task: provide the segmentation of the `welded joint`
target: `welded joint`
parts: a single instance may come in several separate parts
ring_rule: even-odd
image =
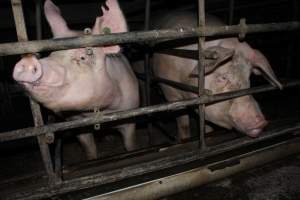
[[[246,19],[245,18],[241,18],[239,24],[240,31],[238,37],[239,35],[239,40],[241,41],[245,39],[248,28],[246,23]]]
[[[50,144],[54,143],[55,137],[54,133],[46,133],[44,136],[43,141],[44,139],[45,143]]]

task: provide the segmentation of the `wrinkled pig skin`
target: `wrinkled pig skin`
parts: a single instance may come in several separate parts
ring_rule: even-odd
[[[126,58],[120,52],[120,47],[116,45],[112,46],[72,49],[52,52],[48,57],[38,59],[34,56],[25,56],[15,65],[13,77],[17,82],[24,86],[25,90],[35,99],[46,107],[58,113],[65,111],[78,111],[91,112],[95,109],[108,110],[123,110],[135,108],[139,106],[138,82]],[[95,24],[91,31],[91,34],[102,34],[108,32],[124,32],[128,31],[126,22],[117,0],[107,0],[106,3],[108,9],[101,7],[103,14],[101,17],[97,17]],[[82,35],[84,32],[70,30],[61,15],[58,7],[50,0],[46,0],[44,6],[45,15],[55,38],[69,37]],[[135,123],[130,123],[117,126],[123,137],[125,146],[127,150],[133,150],[137,147],[135,139]],[[97,158],[97,151],[94,139],[92,133],[85,133],[77,136],[87,155],[88,160]]]
[[[266,75],[272,84],[281,88],[281,84],[277,80],[269,63],[262,53],[252,48],[246,42],[240,42],[235,38],[228,38],[224,39],[218,39],[205,42],[204,48],[215,47],[221,47],[230,49],[234,51],[233,57],[228,61],[222,64],[211,73],[205,76],[205,88],[209,90],[214,94],[245,89],[250,87],[250,75],[252,71],[256,74],[261,74],[262,71]],[[267,122],[258,105],[251,95],[242,97],[206,106],[206,120],[225,128],[230,129],[234,128],[246,134],[251,137],[257,137],[267,124]],[[153,70],[155,75],[162,78],[195,86],[198,86],[198,79],[190,75],[198,73],[198,61],[191,59],[156,53],[153,56]],[[196,21],[197,17],[195,14],[187,12],[170,12],[164,16],[159,16],[157,21],[154,20],[152,29],[164,29],[186,27],[196,27],[197,23]],[[164,84],[160,84],[163,92],[168,101],[175,101],[197,97],[197,95],[189,92],[185,92]],[[189,117],[185,115],[177,118],[178,132],[179,139],[184,140],[190,137],[189,124]],[[213,25],[223,25],[220,21],[212,16],[207,16],[206,24]],[[197,44],[185,45],[177,46],[178,49],[198,50]],[[133,63],[133,69],[138,72],[143,72],[143,67],[140,62]]]

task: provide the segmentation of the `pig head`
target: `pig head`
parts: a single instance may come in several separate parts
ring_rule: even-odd
[[[232,56],[228,59],[221,62],[212,70],[206,70],[205,83],[205,88],[215,94],[249,88],[250,86],[250,76],[251,72],[258,74],[263,74],[275,86],[282,87],[278,81],[268,61],[262,53],[252,48],[246,42],[240,42],[235,38],[225,38],[206,42],[204,48],[207,50],[213,47],[218,53],[218,48],[221,50],[225,48],[233,52]],[[257,137],[267,123],[257,103],[251,95],[242,97],[206,106],[206,120],[210,121],[218,125],[229,129],[234,128],[246,134],[251,137]],[[167,53],[155,53],[153,56],[153,70],[155,75],[162,78],[195,86],[198,84],[198,80],[195,76],[198,72],[198,61],[193,59],[173,56]],[[154,21],[152,28],[158,28],[163,29],[185,27],[195,27],[197,18],[195,14],[187,12],[169,12],[167,15],[159,16],[158,21]],[[164,84],[160,84],[167,101],[175,101],[197,97],[197,95],[190,92],[186,92]],[[183,140],[190,137],[189,124],[189,120],[188,116],[182,116],[177,119],[179,138]],[[184,45],[177,45],[176,49],[193,50],[197,50],[197,44],[186,45],[184,42]],[[221,25],[220,21],[208,16],[206,21],[210,25]],[[134,68],[140,68],[135,65]],[[178,40],[176,43],[179,44]]]
[[[127,60],[120,52],[120,46],[115,45],[113,46],[108,46],[84,48],[56,51],[51,53],[48,57],[38,59],[34,56],[25,56],[15,65],[13,77],[17,82],[24,86],[25,90],[35,99],[46,107],[56,112],[67,111],[82,111],[86,112],[94,110],[124,110],[138,107],[139,103],[138,85],[137,81]],[[126,22],[123,14],[118,4],[117,0],[106,0],[106,6],[101,7],[103,15],[97,18],[92,29],[88,30],[86,34],[102,34],[128,31]],[[44,6],[45,16],[51,28],[54,38],[70,37],[84,35],[83,31],[77,31],[69,29],[58,8],[51,0],[46,0]],[[125,147],[129,150],[135,149],[135,124],[125,124],[118,127],[124,139]],[[87,133],[78,136],[87,154],[89,159],[97,158],[96,149],[93,137],[91,133]]]

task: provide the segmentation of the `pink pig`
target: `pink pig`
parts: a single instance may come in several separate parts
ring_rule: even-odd
[[[263,54],[259,51],[250,47],[246,42],[240,42],[235,38],[224,38],[205,42],[205,50],[212,48],[222,50],[233,51],[232,58],[219,64],[219,66],[205,76],[205,88],[214,94],[250,88],[250,76],[252,72],[265,75],[272,84],[281,88],[282,86],[277,79],[268,61]],[[251,137],[256,137],[261,133],[267,122],[258,105],[253,96],[249,95],[217,103],[207,105],[205,110],[206,114],[205,119],[227,129],[235,128]],[[154,74],[158,77],[194,86],[198,86],[198,79],[194,76],[198,74],[198,61],[193,59],[187,58],[177,57],[173,55],[163,54],[158,52],[153,55],[153,68]],[[185,11],[171,11],[166,14],[156,16],[156,19],[152,20],[152,29],[170,29],[186,27],[197,27],[197,14]],[[160,84],[163,92],[168,101],[176,101],[198,97],[193,93],[184,91],[164,84]],[[189,118],[186,114],[177,118],[178,134],[180,139],[184,140],[190,137],[189,124]],[[193,50],[197,50],[199,45],[195,44],[186,45],[185,40],[181,46],[178,40],[176,49]],[[207,16],[207,25],[224,25],[222,22],[213,16]],[[142,64],[138,62],[133,64],[134,70],[138,72],[143,72]]]
[[[23,57],[15,66],[13,74],[13,78],[22,85],[31,96],[46,107],[56,112],[67,111],[80,111],[87,112],[95,109],[116,110],[123,110],[135,108],[139,106],[138,82],[127,60],[120,52],[120,45],[73,49],[52,52],[48,57],[38,59],[34,56]],[[127,25],[123,14],[118,4],[117,0],[107,0],[106,4],[109,9],[101,8],[103,12],[103,16],[97,18],[93,28],[92,27],[91,34],[101,34],[109,32],[115,33],[128,31]],[[78,36],[83,35],[83,31],[78,31],[70,30],[61,15],[58,7],[50,0],[46,0],[44,6],[45,15],[55,38]],[[117,128],[121,133],[123,137],[126,149],[130,151],[136,149],[135,128],[135,123],[121,124]],[[86,153],[88,159],[93,159],[97,158],[97,150],[92,132],[78,135],[78,138]]]

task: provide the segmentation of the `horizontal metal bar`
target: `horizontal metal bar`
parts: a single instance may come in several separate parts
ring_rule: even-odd
[[[177,154],[172,153],[171,155],[165,154],[168,150],[160,152],[163,156],[161,158],[145,162],[124,167],[120,169],[116,169],[103,172],[97,174],[65,181],[55,187],[41,186],[35,190],[32,190],[26,194],[25,192],[12,194],[9,198],[3,198],[6,199],[39,199],[49,197],[55,195],[77,190],[93,187],[105,184],[122,180],[128,178],[164,169],[189,163],[198,160],[202,160],[224,153],[239,149],[239,148],[263,142],[273,138],[283,136],[288,134],[299,142],[299,136],[294,133],[300,130],[300,123],[297,123],[292,126],[281,126],[278,128],[271,131],[265,132],[259,137],[254,139],[253,138],[245,137],[237,139],[211,147],[205,151],[202,151],[198,149],[189,151],[184,151]]]
[[[175,194],[215,181],[225,178],[231,175],[257,167],[271,162],[300,152],[299,140],[297,141],[290,141],[264,148],[259,150],[216,162],[187,171],[151,181],[125,188],[124,188],[104,194],[86,199],[87,200],[112,200],[116,199],[121,200],[145,200],[160,199],[167,196]],[[227,166],[221,169],[216,170],[212,170],[213,167],[227,163],[234,163],[237,162],[235,165]]]
[[[137,42],[154,41],[170,39],[175,39],[192,37],[203,36],[211,36],[230,35],[242,33],[268,32],[273,31],[292,31],[300,28],[300,22],[295,21],[293,22],[278,23],[258,24],[254,24],[242,26],[238,25],[228,26],[215,26],[217,27],[208,26],[203,29],[197,28],[184,28],[165,30],[159,30],[145,31],[121,33],[116,33],[104,35],[93,35],[77,37],[63,38],[23,42],[7,43],[0,44],[0,56],[31,53],[41,52],[45,51],[62,50],[76,48],[89,47],[96,46],[117,44]]]
[[[205,104],[222,101],[246,95],[251,94],[268,91],[278,89],[271,85],[267,85],[238,91],[234,92],[230,92],[208,96],[206,95],[201,96],[201,97],[188,100],[162,104],[134,109],[125,111],[111,112],[104,112],[103,115],[94,115],[85,118],[72,121],[56,123],[42,126],[40,127],[33,127],[22,129],[6,132],[0,133],[0,142],[8,141],[13,140],[46,134],[48,132],[53,132],[60,131],[86,126],[92,125],[97,123],[101,123],[113,121],[140,116],[142,115],[165,111],[173,111],[183,109],[189,106],[192,106],[200,104]],[[284,88],[298,86],[300,85],[300,80],[283,84]]]

